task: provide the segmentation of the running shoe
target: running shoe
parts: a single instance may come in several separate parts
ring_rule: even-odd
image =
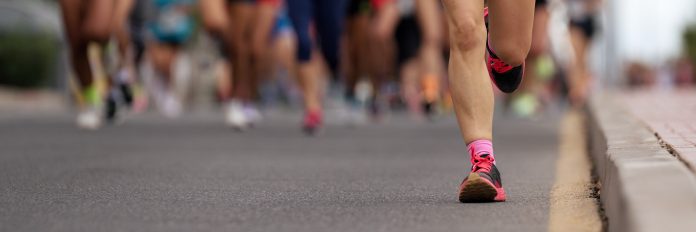
[[[76,123],[79,128],[89,130],[95,130],[101,127],[103,115],[102,116],[103,108],[103,101],[99,89],[95,85],[91,85],[86,87],[82,90],[81,97],[82,101],[84,101],[84,105],[79,111],[76,119]]]
[[[226,124],[236,130],[241,131],[245,130],[250,126],[250,122],[245,112],[244,107],[242,103],[236,100],[232,100],[226,105],[225,116],[225,120]]]
[[[482,154],[472,157],[472,169],[470,173],[462,182],[459,189],[459,201],[463,203],[472,202],[501,202],[506,200],[505,190],[503,189],[500,174],[495,165],[493,160],[489,154]]]
[[[245,104],[243,105],[243,109],[245,114],[248,119],[249,123],[253,125],[254,124],[260,123],[263,119],[262,113],[261,112],[258,107],[254,104],[248,103],[250,104]]]
[[[503,92],[507,93],[511,93],[515,91],[520,85],[523,77],[525,64],[513,67],[505,63],[496,55],[494,51],[491,47],[488,38],[486,42],[486,47],[487,51],[486,54],[487,61],[486,63],[489,74],[490,77],[496,86]],[[485,24],[488,31],[488,8],[484,8],[484,16]]]
[[[346,124],[350,126],[354,126],[361,125],[365,124],[367,120],[366,116],[367,114],[365,110],[364,104],[362,104],[359,100],[354,97],[346,97],[344,100],[344,107],[345,111],[342,115]]]
[[[321,126],[322,122],[322,116],[321,112],[317,111],[310,111],[305,114],[302,124],[303,130],[307,135],[314,135],[317,133]]]
[[[107,96],[105,108],[105,113],[106,121],[110,123],[114,123],[121,115],[126,113],[131,107],[133,103],[133,94],[131,89],[129,85],[124,83],[120,83],[112,87]]]
[[[423,95],[422,110],[426,118],[430,120],[433,120],[436,113],[435,104],[439,100],[440,90],[440,86],[439,79],[437,75],[426,75],[421,79],[422,95]]]
[[[79,111],[76,122],[79,128],[87,130],[95,130],[101,127],[102,121],[101,108],[95,105],[93,106],[87,106],[83,109]]]
[[[382,97],[376,96],[372,96],[368,102],[368,106],[369,114],[372,120],[376,121],[380,121],[385,115],[386,110],[388,107],[388,103]]]

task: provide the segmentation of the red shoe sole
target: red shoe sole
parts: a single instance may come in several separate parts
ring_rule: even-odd
[[[460,186],[459,197],[459,201],[463,203],[474,202],[502,202],[506,200],[505,192],[503,188],[496,188],[490,181],[486,179],[481,177],[478,173],[472,172],[474,173],[470,173],[466,181]]]

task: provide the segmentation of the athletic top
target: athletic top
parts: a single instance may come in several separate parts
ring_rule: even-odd
[[[154,0],[155,18],[149,23],[150,30],[156,39],[161,42],[165,42],[175,44],[180,44],[186,41],[191,36],[194,27],[194,23],[189,9],[193,4],[193,0]]]

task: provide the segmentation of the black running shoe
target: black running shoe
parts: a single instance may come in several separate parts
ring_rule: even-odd
[[[495,53],[490,46],[490,45],[487,39],[486,43],[487,55],[487,61],[486,63],[489,74],[490,77],[496,86],[503,92],[507,93],[511,93],[515,91],[521,84],[524,73],[524,69],[525,65],[524,63],[518,66],[513,67],[503,62]],[[488,8],[484,8],[484,17],[487,30],[488,28]]]

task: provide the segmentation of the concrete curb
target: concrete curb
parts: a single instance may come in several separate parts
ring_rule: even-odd
[[[55,91],[39,89],[40,90],[18,90],[0,86],[0,112],[28,112],[32,113],[51,112],[64,112],[68,105],[65,100],[65,96],[59,92]]]
[[[587,117],[590,151],[601,186],[600,196],[608,222],[608,231],[696,231],[696,178],[685,165],[661,146],[654,132],[650,131],[647,126],[615,102],[613,95],[606,94],[591,98],[587,112]]]

